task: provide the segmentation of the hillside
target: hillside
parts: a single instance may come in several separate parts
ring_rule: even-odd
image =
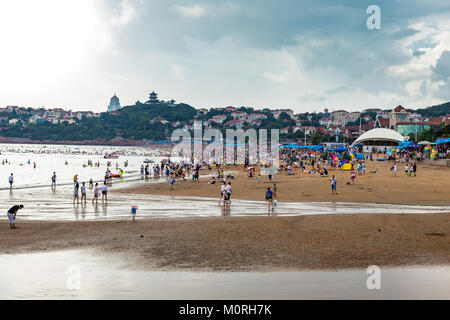
[[[98,117],[84,119],[76,123],[70,124],[65,123],[57,125],[48,123],[38,124],[23,126],[13,126],[2,131],[1,134],[4,137],[11,137],[28,138],[34,140],[77,141],[101,139],[110,140],[118,136],[131,140],[154,139],[164,139],[166,135],[166,126],[159,122],[153,123],[149,122],[156,117],[161,117],[168,121],[185,121],[193,119],[197,112],[196,109],[186,104],[169,105],[168,103],[143,104],[137,103],[136,105],[124,107],[116,114],[103,113]]]
[[[436,117],[443,116],[449,114],[450,114],[450,102],[446,103],[421,109],[415,110],[415,111],[423,116],[428,117]]]

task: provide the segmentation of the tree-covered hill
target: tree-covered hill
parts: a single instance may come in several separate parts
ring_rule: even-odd
[[[450,102],[446,103],[421,109],[415,110],[415,111],[423,116],[428,117],[436,117],[443,116],[449,114],[450,114]]]
[[[197,113],[196,109],[186,104],[171,105],[167,103],[146,104],[138,103],[136,105],[124,107],[116,114],[102,113],[100,117],[84,119],[76,123],[70,124],[65,123],[57,125],[48,123],[40,124],[29,124],[25,126],[16,125],[2,131],[1,135],[5,137],[13,137],[28,138],[34,140],[79,141],[86,140],[105,139],[109,140],[119,136],[125,139],[135,140],[150,139],[164,139],[170,129],[170,124],[164,125],[159,122],[151,123],[151,120],[157,117],[161,117],[168,121],[185,121],[192,120]]]

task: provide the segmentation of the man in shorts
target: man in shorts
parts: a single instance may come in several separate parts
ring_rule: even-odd
[[[268,186],[266,193],[265,198],[268,203],[268,214],[270,215],[272,211],[273,213],[274,208],[273,195],[273,191]]]
[[[23,208],[23,205],[15,205],[8,210],[7,215],[9,220],[10,228],[12,229],[16,229],[15,223],[16,215],[18,211],[19,210]]]

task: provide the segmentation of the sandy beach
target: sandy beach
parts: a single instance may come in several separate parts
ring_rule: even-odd
[[[353,214],[339,214],[272,217],[262,216],[244,217],[228,216],[180,218],[166,219],[160,218],[148,219],[138,216],[138,223],[131,223],[129,219],[106,221],[22,221],[18,215],[18,229],[10,230],[6,224],[0,230],[0,254],[10,254],[75,249],[91,249],[97,252],[118,255],[132,267],[157,270],[246,271],[266,271],[365,268],[372,264],[383,266],[449,265],[450,253],[448,249],[448,231],[450,227],[450,213],[428,214],[359,214],[356,208]],[[291,177],[284,171],[275,177],[280,202],[345,202],[432,205],[450,205],[450,169],[419,164],[417,177],[406,177],[400,170],[395,178],[389,169],[392,163],[373,162],[367,163],[366,174],[357,177],[355,185],[346,185],[350,178],[350,172],[330,170],[330,176],[334,174],[338,177],[338,195],[331,196],[329,177],[301,173],[296,169]],[[168,182],[133,184],[112,190],[110,197],[140,194],[218,198],[220,184],[210,185],[208,177],[204,177],[200,182],[186,181],[176,183],[175,190],[169,190]],[[232,181],[233,199],[263,200],[265,189],[271,185],[264,175],[260,184],[256,178],[248,179],[242,168],[226,169],[236,174]],[[201,170],[204,176],[215,171]],[[369,173],[376,170],[380,173]]]
[[[300,169],[294,169],[294,175],[289,176],[285,170],[276,175],[273,182],[277,184],[279,201],[313,202],[331,202],[383,203],[419,205],[450,205],[450,169],[436,166],[418,164],[417,177],[406,177],[403,171],[403,164],[398,165],[397,177],[390,170],[393,161],[386,162],[368,161],[366,165],[366,175],[357,176],[355,185],[346,185],[350,180],[350,171],[330,170],[328,177],[315,174],[302,174]],[[218,198],[220,193],[220,184],[211,185],[207,183],[211,178],[203,177],[199,183],[195,183],[190,180],[177,182],[174,190],[170,190],[168,182],[127,188],[119,191],[131,193]],[[234,172],[237,178],[229,180],[232,184],[232,198],[250,200],[264,200],[265,190],[273,185],[266,176],[261,175],[262,181],[258,183],[259,168],[254,179],[248,179],[247,174],[242,167],[224,169],[224,172]],[[338,180],[338,195],[331,195],[330,178],[334,174]],[[205,169],[201,170],[202,175],[216,174],[218,169],[212,168],[211,170]],[[380,173],[369,173],[376,170]]]
[[[133,268],[166,270],[233,271],[257,271],[364,268],[373,264],[383,266],[449,265],[448,234],[450,227],[450,214],[415,215],[338,215],[291,217],[210,218],[142,220],[134,224],[128,221],[66,222],[22,222],[16,230],[0,228],[0,254],[7,254],[74,249],[94,249],[100,254],[105,253],[118,255]]]

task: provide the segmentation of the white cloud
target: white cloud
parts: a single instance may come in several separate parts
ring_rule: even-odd
[[[198,4],[193,4],[195,5],[184,5],[186,6],[180,5],[174,5],[174,8],[176,12],[184,16],[191,17],[200,17],[204,15],[205,15],[206,11],[207,11],[205,7],[203,7]]]
[[[170,67],[172,77],[176,80],[183,80],[185,77],[186,69],[187,71],[186,67],[179,65],[175,64],[171,64]]]
[[[130,1],[126,0],[122,0],[122,1],[119,6],[119,13],[112,17],[111,21],[112,25],[118,27],[122,27],[126,26],[130,23],[136,18],[137,14],[137,12],[135,6]]]

